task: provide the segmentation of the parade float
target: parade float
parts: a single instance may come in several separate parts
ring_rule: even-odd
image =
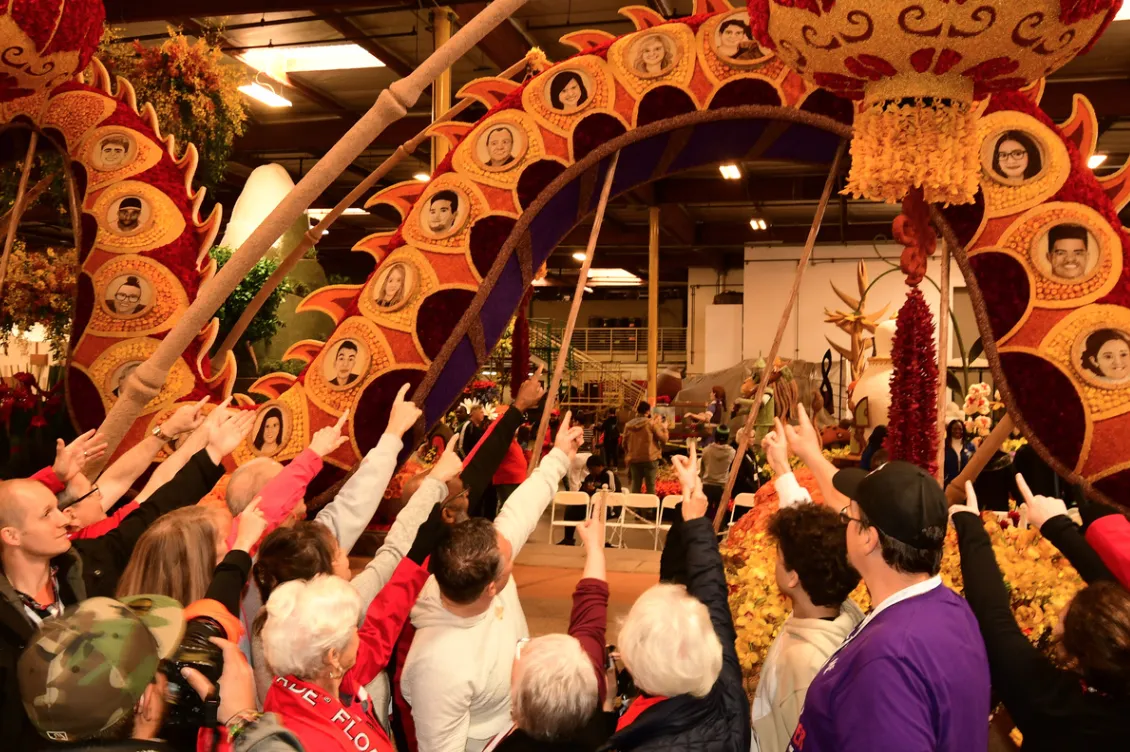
[[[180,403],[203,398],[282,417],[281,437],[269,456],[285,463],[348,410],[348,442],[328,456],[317,489],[338,482],[379,439],[393,396],[407,382],[430,427],[452,408],[505,331],[547,257],[566,234],[596,210],[595,232],[609,197],[690,168],[731,160],[797,160],[839,167],[850,141],[849,191],[866,199],[904,203],[893,233],[906,249],[900,263],[910,286],[893,340],[890,422],[898,453],[927,467],[936,461],[938,417],[935,324],[917,289],[940,235],[944,276],[951,253],[965,276],[996,387],[1012,421],[1051,467],[1097,496],[1118,503],[1130,496],[1130,372],[1105,366],[1098,354],[1113,341],[1130,341],[1130,241],[1116,214],[1130,199],[1130,169],[1098,180],[1086,166],[1099,133],[1093,109],[1079,96],[1068,122],[1055,124],[1039,108],[1044,78],[1090,47],[1115,15],[1118,0],[955,3],[942,0],[751,0],[745,7],[718,0],[696,0],[692,16],[671,21],[642,6],[622,10],[636,29],[620,37],[599,31],[571,33],[562,40],[578,53],[554,65],[535,53],[501,76],[472,81],[458,95],[489,110],[475,123],[439,120],[391,159],[433,135],[452,147],[428,182],[401,183],[364,196],[388,168],[381,166],[346,200],[390,207],[403,219],[397,230],[366,237],[354,250],[374,257],[377,269],[363,284],[326,286],[309,294],[299,310],[326,313],[335,325],[326,340],[294,342],[285,355],[303,368],[259,377],[245,394],[233,393],[237,368],[229,346],[216,347],[216,311],[272,243],[385,125],[403,114],[435,76],[523,2],[496,0],[408,76],[381,93],[371,109],[240,246],[220,272],[208,255],[221,222],[221,207],[202,218],[196,147],[168,138],[155,110],[93,59],[105,12],[97,0],[10,3],[0,11],[0,122],[48,140],[66,158],[78,275],[64,386],[66,408],[76,430],[103,426],[115,448],[146,435]],[[772,585],[772,553],[761,531],[770,500],[732,531],[726,547],[744,666],[751,677],[784,612]],[[990,520],[997,554],[1013,587],[1014,608],[1037,641],[1079,581],[1036,534]],[[720,29],[729,20],[750,30],[736,50],[722,44]],[[490,132],[508,133],[512,152],[500,160],[485,148]],[[265,455],[251,437],[233,455],[238,464]],[[959,588],[951,540],[945,577]],[[348,202],[310,232],[320,237]],[[772,379],[756,383],[755,403]]]

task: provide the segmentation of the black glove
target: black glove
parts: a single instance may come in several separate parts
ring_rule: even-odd
[[[447,526],[442,517],[442,503],[436,503],[425,521],[419,528],[409,551],[407,557],[421,566],[447,533]]]

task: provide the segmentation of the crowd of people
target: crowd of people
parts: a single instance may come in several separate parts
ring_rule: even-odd
[[[58,445],[54,464],[29,478],[0,482],[0,722],[11,749],[388,750],[423,752],[658,750],[821,752],[828,750],[984,751],[994,697],[1004,704],[1031,750],[1123,749],[1130,737],[1130,522],[1117,510],[1090,502],[1081,507],[1085,529],[1068,517],[1063,500],[1030,491],[1022,476],[1015,481],[1030,523],[1062,551],[1087,582],[1059,618],[1056,661],[1033,647],[1017,624],[970,485],[964,503],[950,507],[937,481],[916,466],[872,456],[872,469],[837,470],[823,457],[816,431],[802,409],[797,427],[778,422],[761,443],[781,502],[767,528],[777,547],[775,579],[793,608],[765,658],[751,705],[743,681],[722,558],[711,520],[735,452],[721,427],[699,461],[696,446],[672,459],[683,495],[665,547],[662,580],[638,597],[620,628],[616,649],[607,645],[606,519],[601,494],[574,529],[586,553],[566,631],[532,638],[512,572],[516,559],[584,448],[605,447],[583,463],[582,489],[616,488],[617,420],[562,416],[536,469],[526,478],[518,433],[544,395],[538,372],[493,422],[474,409],[431,468],[404,483],[405,503],[378,551],[354,574],[348,554],[377,510],[422,412],[400,390],[381,439],[327,504],[312,514],[305,507],[308,486],[344,437],[346,416],[313,434],[308,447],[285,466],[264,457],[237,467],[221,486],[225,459],[251,432],[255,412],[188,403],[90,481],[85,473],[107,450],[97,430]],[[653,483],[667,428],[643,406],[622,431],[631,485]],[[965,598],[941,584],[942,541],[951,523],[958,533]],[[814,504],[790,471],[790,452],[812,470],[826,503]],[[871,597],[868,614],[849,598],[861,580]],[[178,444],[143,484],[139,481],[163,446]]]

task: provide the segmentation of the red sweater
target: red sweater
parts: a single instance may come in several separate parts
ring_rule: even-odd
[[[1088,526],[1086,533],[1086,540],[1099,555],[1105,565],[1124,587],[1130,588],[1130,521],[1121,514],[1109,514],[1097,519]]]
[[[514,439],[509,446],[507,452],[492,479],[493,485],[520,485],[526,480],[527,461],[526,456],[518,442]]]
[[[297,456],[274,478],[263,487],[259,494],[261,498],[259,508],[266,518],[268,525],[260,541],[281,524],[304,497],[309,483],[322,469],[323,461],[317,453],[308,448]],[[239,520],[234,518],[227,541],[229,549],[233,546],[237,537]],[[254,557],[257,551],[258,543],[248,552]]]
[[[68,536],[70,540],[82,540],[100,537],[116,529],[122,520],[141,506],[136,500],[123,505],[112,515],[100,521],[94,523]]]

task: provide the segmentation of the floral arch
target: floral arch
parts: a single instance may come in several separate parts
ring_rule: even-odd
[[[295,457],[313,433],[348,410],[350,442],[326,459],[339,475],[376,443],[393,395],[407,381],[432,424],[451,406],[506,327],[535,273],[564,235],[593,210],[610,157],[620,151],[614,194],[697,165],[738,157],[830,162],[839,142],[852,136],[853,105],[808,82],[765,45],[734,47],[722,37],[722,26],[735,19],[764,32],[765,19],[719,0],[696,0],[696,16],[669,22],[642,6],[623,9],[637,30],[620,38],[596,31],[567,36],[579,53],[520,84],[496,78],[472,81],[459,94],[485,103],[490,111],[476,124],[445,123],[433,128],[454,147],[429,184],[398,184],[369,199],[393,206],[404,220],[397,231],[366,237],[354,250],[373,254],[379,265],[364,285],[329,286],[311,294],[298,309],[330,314],[337,326],[326,342],[300,341],[287,354],[309,364],[301,375],[273,374],[257,380],[251,390],[268,399],[258,410],[277,409],[287,420],[276,459]],[[1130,171],[1098,181],[1085,166],[1097,140],[1094,113],[1081,97],[1069,122],[1056,126],[1038,107],[1043,81],[1012,93],[979,92],[975,137],[984,145],[976,203],[944,209],[939,224],[968,280],[989,362],[1016,420],[1037,449],[1061,472],[1118,501],[1130,487],[1130,374],[1100,368],[1098,351],[1123,334],[1130,347],[1130,242],[1116,215],[1130,198]],[[55,140],[74,163],[82,202],[81,279],[67,383],[68,404],[79,428],[95,427],[115,398],[115,381],[129,364],[147,355],[213,270],[205,254],[219,226],[219,211],[200,219],[201,192],[191,190],[196,150],[163,140],[150,108],[138,107],[128,82],[113,85],[97,63],[91,84],[68,79],[49,88],[9,87],[0,106],[0,123],[32,125]],[[130,432],[139,437],[181,400],[230,397],[235,371],[230,359],[213,373],[205,356],[214,338],[215,322],[198,336]],[[1018,132],[1041,165],[1033,174],[1008,178],[990,156],[1008,135]],[[131,275],[148,282],[148,304],[125,313],[110,308],[115,286]],[[1078,272],[1051,260],[1062,225],[1072,225],[1086,252]],[[82,70],[91,52],[79,43],[70,71]],[[251,438],[234,454],[240,463],[258,455]],[[102,148],[114,138],[125,144],[117,161]],[[964,38],[986,32],[983,13]],[[24,33],[10,23],[2,37]],[[842,95],[846,79],[829,80]],[[235,395],[249,409],[251,397]]]

